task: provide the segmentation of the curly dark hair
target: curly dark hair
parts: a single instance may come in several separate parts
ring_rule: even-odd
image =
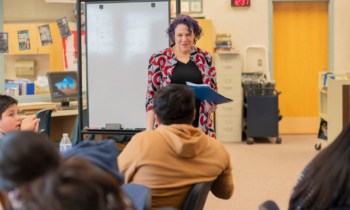
[[[166,32],[168,36],[172,46],[175,45],[175,31],[176,27],[180,24],[183,24],[187,26],[189,30],[190,34],[194,33],[195,37],[194,41],[194,45],[196,44],[196,40],[197,42],[203,34],[203,31],[196,20],[189,16],[184,14],[181,14],[177,16],[169,26]]]
[[[18,101],[10,96],[5,95],[1,95],[0,93],[0,120],[2,119],[2,115],[9,107],[10,106],[14,104],[18,105]]]

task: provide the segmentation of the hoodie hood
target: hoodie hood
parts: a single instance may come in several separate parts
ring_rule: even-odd
[[[162,125],[157,130],[165,139],[169,145],[176,153],[178,155],[184,158],[193,158],[197,155],[201,153],[206,146],[208,137],[201,129],[193,127],[192,125],[180,124],[177,124],[168,126]]]
[[[116,176],[121,183],[125,182],[124,181],[124,175],[120,173],[118,167],[117,158],[120,153],[117,149],[115,144],[113,140],[106,140],[98,142],[93,142],[89,140],[85,140],[74,147],[63,154],[65,160],[75,156],[84,158],[92,162],[98,166],[102,168]]]

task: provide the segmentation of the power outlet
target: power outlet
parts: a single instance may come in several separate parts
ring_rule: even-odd
[[[260,59],[258,59],[258,66],[262,66],[262,60]]]

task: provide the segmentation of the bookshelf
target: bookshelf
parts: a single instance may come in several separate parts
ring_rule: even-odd
[[[319,72],[319,117],[326,121],[327,121],[327,129],[328,131],[327,140],[319,139],[322,145],[326,146],[333,142],[339,134],[343,128],[348,123],[350,119],[349,115],[350,109],[349,105],[350,101],[349,91],[350,89],[350,73],[344,72],[334,72],[327,77],[327,84],[324,86],[325,72]],[[329,77],[334,76],[334,79]]]

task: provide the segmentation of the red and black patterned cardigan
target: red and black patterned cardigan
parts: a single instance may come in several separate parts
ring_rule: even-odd
[[[157,90],[171,83],[171,79],[173,71],[177,62],[177,57],[173,52],[171,48],[167,48],[152,55],[149,61],[148,70],[148,82],[146,98],[146,111],[153,109],[153,99]],[[208,84],[213,90],[217,91],[216,73],[211,54],[197,47],[193,46],[190,52],[190,58],[196,65],[202,74],[202,78],[203,84]],[[198,127],[211,137],[216,138],[214,127],[211,117],[205,108],[205,104],[201,103],[199,114],[199,123]],[[154,129],[158,127],[158,125],[155,121]]]

